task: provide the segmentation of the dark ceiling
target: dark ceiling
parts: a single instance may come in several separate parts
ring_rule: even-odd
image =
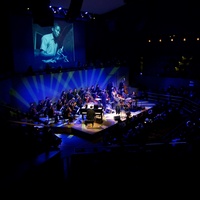
[[[103,14],[107,13],[121,7],[121,6],[125,5],[125,2],[127,1],[121,0],[84,0],[51,0],[50,3],[52,6],[57,7],[61,7],[67,9],[69,9],[71,3],[73,2],[73,4],[81,5],[81,11],[85,12],[86,11],[91,13],[100,15]]]
[[[60,6],[64,8],[69,9],[70,5],[73,2],[75,6],[76,4],[80,6],[80,11],[87,11],[91,13],[100,15],[109,13],[116,10],[123,9],[124,6],[126,10],[123,15],[124,18],[125,14],[127,18],[131,18],[135,20],[141,20],[141,24],[144,21],[149,23],[153,25],[157,29],[162,27],[162,29],[168,29],[170,26],[174,29],[180,28],[183,30],[188,29],[192,29],[199,30],[198,21],[199,23],[200,15],[198,9],[197,2],[190,0],[183,1],[177,0],[178,1],[170,0],[121,0],[66,0],[51,0],[50,2],[52,6],[58,7]]]
[[[136,23],[140,29],[145,27],[150,31],[156,31],[158,30],[170,32],[172,30],[176,32],[181,32],[200,31],[199,20],[200,22],[200,14],[197,3],[193,0],[180,1],[180,0],[175,1],[173,0],[121,0],[43,0],[41,3],[41,0],[20,0],[15,7],[15,10],[27,5],[31,2],[40,7],[40,9],[45,1],[45,5],[49,3],[54,7],[61,7],[65,9],[70,9],[73,4],[73,8],[83,12],[87,11],[92,14],[101,15],[107,16],[107,14],[116,13],[112,16],[115,21],[123,21],[119,23],[127,22],[134,27]],[[8,3],[8,1],[4,0],[4,1]]]

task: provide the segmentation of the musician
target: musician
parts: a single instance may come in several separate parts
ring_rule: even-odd
[[[99,95],[101,91],[100,86],[99,84],[96,84],[95,89],[96,94]]]
[[[128,94],[126,92],[124,88],[121,90],[121,97],[124,99],[128,98]]]
[[[119,85],[118,90],[121,95],[122,93],[122,92],[125,87],[125,78],[123,78],[119,83]]]
[[[67,95],[66,91],[63,90],[61,93],[60,98],[63,99],[67,99]]]
[[[59,111],[60,111],[63,105],[63,103],[61,99],[62,98],[59,98],[56,103],[56,110]]]
[[[85,92],[83,88],[81,87],[78,92],[78,94],[83,100],[84,98],[84,96]]]
[[[44,106],[44,100],[39,100],[38,104],[36,105],[36,109],[38,113],[38,114],[42,114]]]
[[[110,98],[113,99],[115,98],[113,97],[117,94],[117,90],[116,87],[113,87],[112,89]]]
[[[95,112],[93,108],[93,106],[90,106],[87,110],[87,114],[86,119],[89,120],[94,120],[95,118]]]
[[[45,97],[44,104],[43,103],[44,107],[48,107],[46,108],[50,107],[50,106],[52,102],[50,98],[49,97]]]
[[[134,91],[130,94],[129,95],[130,99],[131,97],[132,103],[134,105],[131,105],[137,107],[138,100],[138,96],[136,91]]]
[[[79,95],[76,101],[76,103],[79,108],[83,107],[84,102],[83,101],[81,97]]]
[[[91,92],[86,92],[85,95],[84,99],[85,103],[94,102],[94,98],[93,97],[90,93]]]
[[[73,120],[72,111],[70,105],[67,103],[62,107],[61,112],[62,110],[62,115],[64,119],[69,119],[67,120],[71,121]]]
[[[55,113],[53,104],[50,104],[49,108],[48,106],[47,114],[49,118],[53,118],[57,115]]]
[[[72,93],[74,98],[77,99],[79,95],[78,92],[77,88],[74,88]]]
[[[96,94],[95,87],[93,84],[89,89],[90,94],[93,96],[94,99]]]
[[[112,97],[112,91],[114,87],[114,86],[113,82],[109,82],[107,85],[106,89],[108,93],[109,97],[111,101],[113,100]]]
[[[67,100],[69,101],[73,98],[74,98],[73,90],[72,89],[69,89],[68,93],[67,91]]]
[[[89,106],[91,107],[87,109],[86,122],[86,126],[87,124],[87,123],[89,120],[92,124],[92,127],[94,125],[95,117],[95,112],[93,108],[93,106]]]
[[[74,119],[75,119],[75,115],[76,115],[79,109],[79,107],[77,105],[75,98],[71,98],[73,99],[68,102],[68,103],[70,107],[71,111],[71,115],[73,118]]]
[[[112,93],[113,102],[112,105],[112,109],[116,109],[117,104],[118,105],[122,105],[120,103],[120,96],[117,92],[115,88]]]
[[[107,98],[107,94],[106,90],[102,90],[101,95],[100,93],[101,100],[103,107],[104,112],[106,109]]]
[[[39,121],[39,116],[38,112],[36,108],[36,105],[33,103],[31,103],[29,108],[28,115],[29,113],[29,118],[35,121]]]

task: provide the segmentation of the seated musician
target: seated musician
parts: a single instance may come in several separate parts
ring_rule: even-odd
[[[93,106],[89,106],[91,107],[87,109],[87,112],[85,124],[87,125],[87,123],[92,123],[92,127],[94,125],[95,117],[95,112],[93,108]]]
[[[137,93],[136,91],[133,91],[129,96],[134,104],[135,107],[137,107],[138,98]]]
[[[122,89],[121,92],[121,98],[124,99],[128,98],[128,94],[126,93],[124,89]]]
[[[125,78],[122,78],[122,79],[119,83],[118,91],[121,93],[122,91],[123,88],[124,90],[125,82]]]
[[[67,119],[70,121],[68,122],[72,122],[73,121],[73,117],[71,108],[69,104],[67,103],[66,103],[61,110],[62,110],[62,115],[64,120]]]

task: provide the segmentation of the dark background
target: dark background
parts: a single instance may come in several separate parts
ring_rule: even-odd
[[[20,102],[27,107],[31,100],[36,101],[43,98],[47,95],[52,95],[51,91],[57,94],[64,88],[87,86],[92,84],[96,84],[98,77],[102,74],[101,80],[103,88],[110,78],[116,83],[118,83],[120,76],[110,70],[110,66],[114,70],[119,67],[126,67],[128,75],[123,74],[127,79],[128,85],[132,87],[166,87],[172,83],[178,86],[184,85],[189,85],[191,80],[199,81],[199,42],[196,38],[200,37],[199,19],[199,15],[197,4],[192,1],[181,2],[165,1],[160,2],[156,0],[150,1],[141,0],[136,2],[126,1],[125,5],[106,13],[96,16],[95,20],[82,20],[78,19],[77,14],[80,9],[80,2],[72,8],[70,15],[64,16],[53,16],[47,11],[44,8],[49,1],[44,2],[34,1],[34,8],[31,12],[24,11],[28,3],[32,6],[32,1],[26,1],[20,0],[16,6],[1,13],[2,21],[2,37],[5,42],[0,48],[1,52],[0,64],[1,86],[1,101],[11,104]],[[60,20],[64,23],[72,23],[74,30],[74,61],[67,67],[67,74],[63,74],[64,80],[57,78],[57,83],[54,84],[55,88],[52,87],[52,81],[48,78],[49,81],[45,81],[46,76],[46,71],[36,72],[36,76],[30,78],[35,81],[26,80],[27,72],[30,66],[34,66],[33,30],[32,29],[33,23],[46,28],[52,24],[54,20]],[[92,81],[76,80],[81,76],[75,73],[76,81],[70,79],[71,85],[66,84],[65,79],[72,77],[73,71],[81,70],[82,75],[86,69],[92,69],[91,73],[88,77],[96,76]],[[105,73],[101,73],[105,68],[109,68]],[[163,77],[171,80],[165,81],[161,80]],[[42,95],[34,98],[36,93]],[[161,37],[163,43],[158,43]],[[52,73],[59,72],[59,70],[49,72]],[[62,87],[55,87],[58,83]],[[44,81],[39,77],[42,74]],[[177,81],[173,80],[170,79],[176,77]],[[179,79],[185,79],[184,83]],[[145,75],[150,77],[144,79]],[[173,38],[173,43],[169,40]],[[186,38],[185,43],[182,38]],[[150,38],[151,43],[147,43]],[[33,71],[38,70],[33,67]],[[36,85],[35,80],[39,80]],[[199,85],[195,81],[195,85]],[[8,4],[11,2],[4,2]]]
[[[75,2],[71,7],[70,14],[59,19],[65,22],[74,24],[75,61],[73,65],[79,64],[83,65],[86,63],[98,64],[99,60],[105,63],[118,59],[122,62],[126,62],[131,68],[136,73],[141,70],[141,57],[145,57],[143,69],[157,74],[162,72],[162,70],[157,72],[158,69],[147,70],[153,67],[152,61],[152,57],[160,59],[167,64],[173,59],[179,61],[182,55],[192,57],[193,59],[192,70],[198,70],[198,67],[195,66],[199,64],[198,58],[199,56],[199,42],[195,40],[199,35],[200,30],[199,25],[199,21],[200,15],[198,11],[198,7],[196,3],[192,1],[179,2],[169,1],[165,1],[159,2],[158,0],[148,1],[144,0],[138,1],[124,1],[125,5],[104,14],[96,15],[96,20],[80,21],[75,19],[85,2],[80,0]],[[55,18],[57,20],[58,16],[52,16],[46,8],[50,1],[45,1],[42,3],[38,1],[26,1],[20,0],[14,8],[5,11],[2,22],[4,29],[2,34],[7,44],[1,47],[2,55],[0,60],[1,64],[0,72],[5,73],[24,72],[28,66],[32,65],[33,59],[31,55],[33,51],[32,36],[32,22],[44,26],[50,26]],[[28,14],[23,9],[28,5],[33,6],[33,11]],[[177,36],[173,43],[168,40],[173,35]],[[182,39],[187,36],[187,42],[183,44]],[[159,37],[163,39],[162,45],[158,43]],[[149,38],[153,39],[150,46],[147,42]]]

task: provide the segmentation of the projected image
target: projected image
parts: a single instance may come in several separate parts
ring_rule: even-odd
[[[71,65],[71,63],[74,63],[74,41],[73,24],[64,22],[57,20],[59,21],[55,21],[53,26],[51,27],[41,27],[37,24],[33,24],[33,35],[34,49],[34,53],[35,69],[42,70],[48,66],[51,67],[67,67]]]

